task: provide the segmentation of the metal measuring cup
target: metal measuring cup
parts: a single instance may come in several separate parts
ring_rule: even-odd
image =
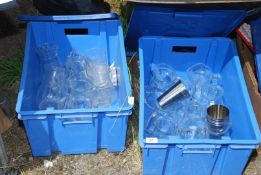
[[[226,134],[229,128],[229,110],[226,106],[218,104],[216,104],[209,106],[207,109],[207,122],[209,131],[211,135],[217,136],[221,136]]]

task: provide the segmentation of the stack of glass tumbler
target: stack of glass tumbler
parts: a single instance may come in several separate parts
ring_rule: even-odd
[[[97,53],[101,53],[103,51],[97,49],[89,50],[87,56],[80,55],[74,50],[71,51],[68,56],[65,64],[62,64],[58,56],[58,46],[45,43],[36,49],[42,66],[42,75],[38,91],[37,98],[40,110],[45,110],[49,108],[56,109],[73,109],[105,107],[112,105],[117,98],[117,81],[116,68],[113,66],[108,66],[105,52],[102,57],[96,57]]]
[[[223,104],[223,99],[224,91],[222,87],[222,78],[220,74],[213,73],[211,69],[206,65],[202,63],[195,64],[187,70],[187,74],[188,80],[177,76],[176,71],[171,67],[163,63],[158,64],[151,64],[152,77],[147,87],[145,87],[145,103],[151,112],[146,129],[148,136],[153,137],[163,138],[167,136],[177,136],[188,139],[202,139],[209,138],[210,136],[206,119],[206,111],[209,106],[215,104]],[[171,103],[164,107],[160,106],[157,99],[173,85],[177,80],[181,80],[185,85],[189,93],[187,97],[182,98]]]

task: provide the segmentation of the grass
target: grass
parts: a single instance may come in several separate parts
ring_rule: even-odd
[[[5,87],[8,88],[12,87],[14,84],[20,81],[21,73],[22,73],[23,61],[23,50],[21,49],[19,49],[14,55],[5,59],[0,60],[0,84]]]
[[[115,12],[120,15],[120,19],[122,22],[123,27],[125,35],[126,33],[129,21],[134,5],[134,3],[128,2],[127,2],[124,0],[107,0],[105,1],[109,3],[111,7],[111,11],[114,12]]]
[[[121,19],[124,31],[125,35],[126,34],[128,26],[129,20],[131,16],[131,15],[134,5],[133,3],[129,3],[129,2],[125,4],[121,3],[120,6],[120,19]]]
[[[128,61],[128,69],[129,77],[131,84],[131,85],[133,92],[133,96],[136,98],[135,103],[133,109],[133,114],[130,119],[129,122],[129,132],[131,133],[131,137],[130,140],[133,145],[134,149],[132,150],[133,158],[136,160],[134,161],[140,162],[141,160],[141,152],[139,144],[138,130],[139,112],[139,103],[137,99],[138,99],[139,91],[139,82],[138,78],[136,74],[137,74],[136,69],[137,71],[137,62],[138,56],[137,58],[135,54],[133,57],[127,59]]]

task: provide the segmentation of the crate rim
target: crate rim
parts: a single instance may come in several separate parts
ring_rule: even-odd
[[[23,70],[22,72],[20,85],[18,95],[16,106],[16,112],[21,116],[44,115],[59,114],[63,114],[84,113],[82,112],[89,113],[91,112],[98,113],[114,112],[117,113],[127,111],[131,111],[134,105],[135,104],[129,104],[128,102],[128,98],[133,96],[132,95],[132,91],[131,86],[129,80],[125,80],[124,85],[126,89],[126,98],[123,103],[122,103],[117,106],[114,105],[110,107],[103,107],[83,109],[74,109],[52,110],[35,110],[23,111],[22,108],[22,103],[24,95],[24,90],[21,88],[25,87],[25,82],[27,75],[28,66],[29,58],[30,38],[31,36],[29,35],[30,31],[30,27],[29,26],[31,22],[29,22],[27,27],[26,34],[26,45],[24,51],[25,55],[24,56]],[[110,18],[110,16],[117,15],[116,13],[110,13],[106,14],[84,15],[59,16],[58,17],[64,18],[73,17],[78,18],[76,17],[81,17],[81,18],[76,20],[82,20],[82,18],[93,17],[96,17],[97,21],[117,21],[118,23],[119,40],[120,44],[124,46],[123,33],[122,25],[121,21],[117,18]],[[128,72],[126,57],[125,48],[121,46],[120,50],[121,54],[124,59],[122,60],[123,62],[122,70],[125,77],[129,77]],[[32,22],[40,22],[35,19],[39,16],[26,16],[28,17],[32,17],[36,20]],[[102,18],[101,20],[100,15],[104,15],[108,17],[107,19]],[[42,18],[47,17],[45,16],[41,16]],[[84,20],[84,21],[89,22],[88,20]],[[51,17],[53,16],[47,16],[48,17],[46,18]],[[69,23],[72,20],[68,20]],[[129,105],[127,106],[123,106],[127,104]],[[47,21],[45,22],[49,22],[51,21]]]
[[[118,107],[110,108],[102,108],[78,109],[69,109],[51,110],[44,110],[26,111],[17,111],[18,114],[23,116],[40,115],[50,115],[67,114],[84,113],[103,113],[110,112],[119,113],[119,114],[128,112],[132,110],[133,106],[134,105],[130,105],[126,107],[123,107],[120,111]]]
[[[118,19],[118,15],[115,13],[106,13],[102,14],[80,15],[65,15],[57,16],[59,15],[49,16],[25,16],[27,15],[20,16],[17,18],[21,21],[30,22],[44,22],[61,21],[80,21],[97,20],[103,20]]]

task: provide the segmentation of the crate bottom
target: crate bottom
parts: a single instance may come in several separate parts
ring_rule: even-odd
[[[97,153],[100,149],[105,149],[109,152],[121,152],[125,150],[126,134],[127,128],[129,115],[124,115],[116,117],[107,116],[101,113],[98,117],[94,117],[91,123],[77,123],[65,124],[62,119],[58,118],[54,116],[49,116],[45,119],[35,120],[28,119],[23,121],[24,123],[27,135],[31,148],[33,156],[49,156],[56,152],[59,152],[64,155],[79,154],[88,154]]]
[[[33,158],[34,157],[48,157],[54,155],[52,154],[58,153],[62,155],[73,155],[90,154],[95,154],[102,150],[106,150],[108,153],[112,153],[123,152],[125,149],[125,147],[114,147],[116,148],[111,148],[105,149],[107,148],[102,148],[94,150],[89,149],[91,150],[78,151],[74,150],[68,151],[60,151],[44,152],[40,153],[38,152],[34,152],[32,151]]]

